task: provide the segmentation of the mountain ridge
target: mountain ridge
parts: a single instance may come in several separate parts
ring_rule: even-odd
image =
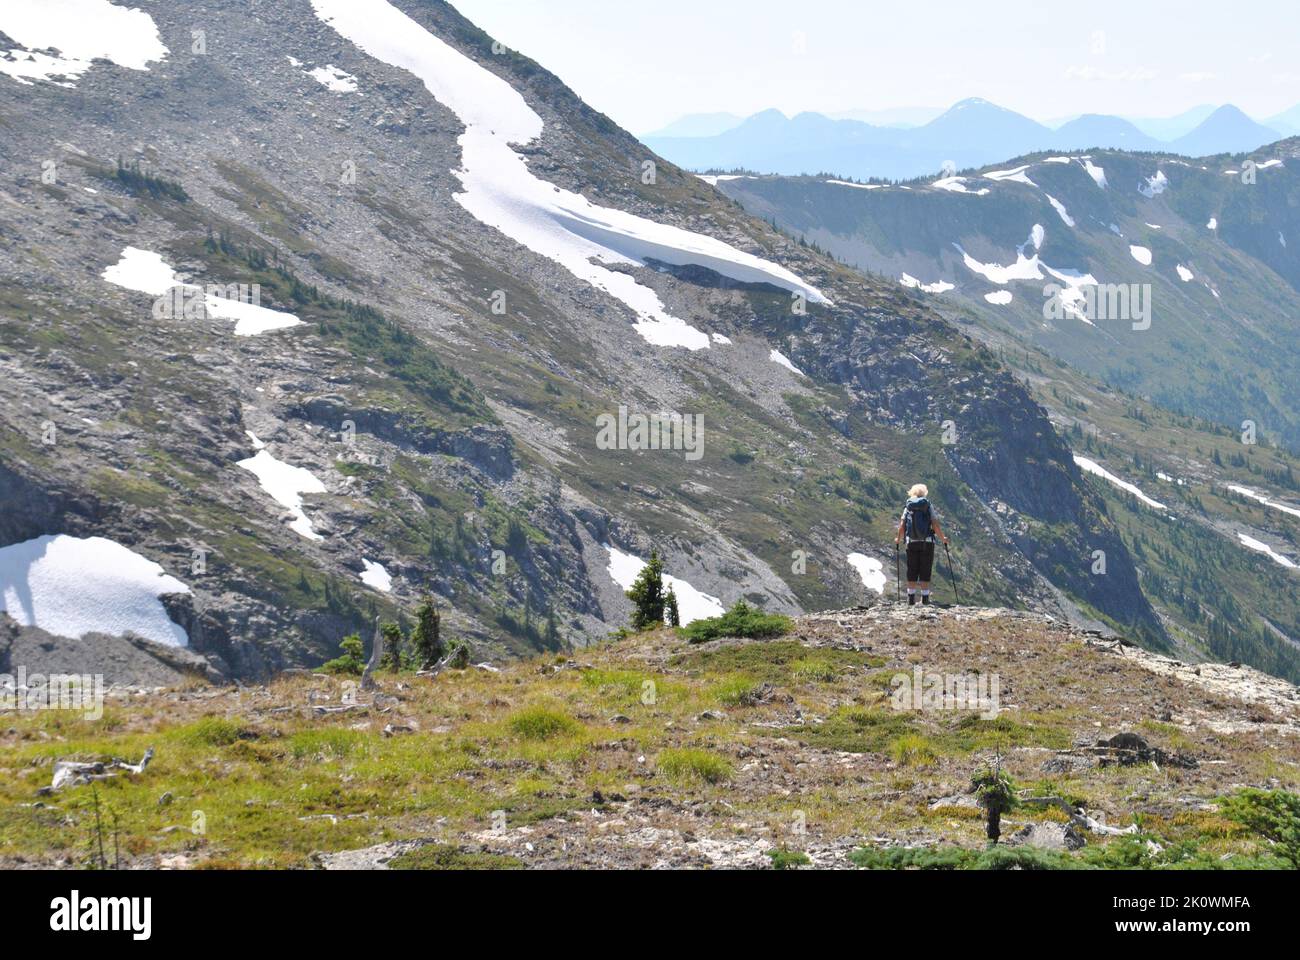
[[[1135,122],[1109,115],[1083,115],[1054,128],[975,96],[960,101],[927,123],[901,130],[852,120],[832,121],[828,124],[799,123],[772,109],[753,115],[732,128],[709,137],[669,137],[649,135],[642,138],[646,145],[682,166],[702,172],[741,169],[781,175],[808,175],[829,171],[857,179],[904,180],[938,171],[950,162],[958,169],[988,165],[1007,157],[1051,150],[1146,149],[1200,156],[1253,150],[1282,138],[1282,133],[1255,122],[1231,105],[1220,106],[1175,139],[1164,141],[1144,131]]]

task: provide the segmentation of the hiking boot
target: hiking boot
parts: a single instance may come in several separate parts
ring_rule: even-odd
[[[928,606],[931,602],[931,598],[928,596],[923,596],[921,601],[923,606]]]
[[[916,595],[909,595],[908,602],[909,606],[916,606]]]

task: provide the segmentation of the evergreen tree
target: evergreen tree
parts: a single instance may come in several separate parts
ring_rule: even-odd
[[[366,664],[364,652],[364,643],[359,635],[354,634],[345,638],[340,644],[342,656],[326,663],[323,668],[327,673],[344,674],[360,676],[364,671]]]
[[[381,668],[400,672],[403,666],[403,647],[405,639],[402,629],[397,623],[386,622],[381,625],[380,630],[384,643],[384,654],[380,664]]]
[[[668,625],[673,628],[679,628],[681,624],[678,599],[673,588],[669,587],[665,600],[665,618]]]
[[[548,612],[545,631],[544,647],[548,650],[555,651],[559,650],[561,645],[558,634],[558,629],[555,614],[553,606]]]
[[[433,599],[427,593],[416,613],[417,621],[411,637],[416,663],[419,668],[428,669],[437,664],[446,654],[440,634],[440,614]]]
[[[652,551],[651,559],[636,579],[632,587],[626,594],[633,603],[632,626],[634,630],[640,631],[660,626],[664,623],[665,605],[663,578],[663,565],[656,551]]]

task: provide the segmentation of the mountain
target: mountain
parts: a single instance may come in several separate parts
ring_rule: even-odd
[[[1281,135],[1275,130],[1255,122],[1234,106],[1226,105],[1218,109],[1192,131],[1168,145],[1175,152],[1194,157],[1252,151],[1280,139]]]
[[[1056,129],[1052,139],[1053,146],[1058,149],[1073,150],[1084,150],[1099,146],[1113,149],[1136,150],[1154,150],[1160,147],[1159,141],[1143,132],[1135,125],[1118,117],[1090,114],[1075,119]]]
[[[644,137],[647,146],[681,166],[700,171],[746,169],[793,175],[830,171],[854,178],[904,178],[940,169],[948,162],[960,169],[1007,155],[1008,143],[1018,152],[1049,146],[1053,132],[1034,121],[977,98],[962,101],[924,125],[906,129],[867,124],[852,120],[833,120],[817,113],[805,113],[789,119],[774,109],[754,115],[738,127],[714,137]]]
[[[1188,134],[1207,119],[1218,108],[1213,105],[1200,105],[1175,116],[1164,118],[1130,118],[1130,122],[1143,133],[1152,138],[1166,143]]]
[[[732,129],[714,136],[650,136],[643,139],[647,146],[681,166],[699,171],[749,170],[767,174],[800,175],[827,172],[859,180],[905,180],[938,172],[950,163],[958,170],[985,166],[1006,157],[1046,150],[1077,151],[1090,149],[1161,150],[1195,156],[1252,150],[1281,138],[1277,132],[1252,121],[1235,107],[1225,106],[1192,123],[1201,111],[1191,111],[1163,127],[1181,138],[1169,143],[1119,117],[1091,114],[1077,117],[1055,129],[977,97],[962,101],[923,125],[904,129],[806,113],[790,119],[774,109],[757,114]]]
[[[892,185],[857,185],[818,178],[753,177],[718,182],[719,190],[802,241],[872,275],[891,277],[990,347],[1020,375],[1106,496],[1110,515],[1138,560],[1143,585],[1169,629],[1189,649],[1224,653],[1299,680],[1300,613],[1293,602],[1300,565],[1300,416],[1291,386],[1299,375],[1300,340],[1291,318],[1300,314],[1300,260],[1290,239],[1299,233],[1300,140],[1289,140],[1252,155],[1192,163],[1176,155],[1095,151],[1084,157],[1037,154],[1008,160],[970,176]],[[1246,159],[1256,163],[1254,183],[1241,179]]]
[[[979,98],[969,98],[956,104],[946,112],[915,132],[909,140],[922,143],[932,148],[942,148],[950,145],[964,153],[980,154],[1003,145],[1002,157],[1006,155],[1005,144],[1012,143],[1017,144],[1016,152],[1042,147],[1051,134],[1048,128],[1026,117]]]
[[[440,608],[442,633],[485,659],[585,648],[629,622],[626,587],[654,552],[662,559],[688,621],[745,602],[789,615],[881,598],[899,509],[911,482],[927,480],[957,541],[964,601],[1046,611],[1166,649],[1170,643],[1101,497],[1035,400],[992,353],[890,281],[867,278],[773,229],[694,176],[657,157],[524,54],[505,49],[441,1],[267,0],[254,17],[236,0],[205,3],[205,48],[195,39],[191,5],[165,0],[125,16],[105,1],[89,4],[76,34],[49,8],[0,9],[0,29],[28,50],[71,54],[8,57],[0,81],[0,157],[16,172],[0,204],[0,495],[0,564],[4,661],[36,668],[74,662],[117,683],[166,672],[250,681],[336,657],[342,639]],[[754,118],[725,137],[770,124],[827,135],[834,120]],[[1091,573],[1096,550],[1109,557],[1105,579]]]
[[[645,135],[645,137],[709,137],[719,135],[740,125],[745,119],[733,114],[722,112],[715,113],[689,114],[678,119],[661,129]]]
[[[1280,132],[1286,136],[1300,135],[1300,103],[1292,108],[1266,120],[1265,125]]]
[[[919,127],[935,119],[943,113],[945,109],[938,107],[903,107],[897,108],[872,110],[862,109],[838,112],[827,114],[833,120],[852,120],[877,126],[904,129]]]

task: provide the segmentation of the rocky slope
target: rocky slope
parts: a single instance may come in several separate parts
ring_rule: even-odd
[[[325,675],[284,677],[268,686],[112,691],[102,720],[50,713],[19,715],[0,736],[0,861],[7,867],[76,866],[84,859],[94,818],[82,784],[45,792],[56,760],[136,759],[154,747],[149,768],[98,782],[100,801],[120,817],[124,863],[134,867],[553,868],[845,867],[875,864],[903,849],[939,857],[983,849],[985,830],[968,781],[985,762],[998,761],[1023,802],[1003,820],[1003,840],[1011,850],[1038,849],[1057,866],[1129,868],[1283,866],[1283,850],[1224,802],[1246,788],[1294,791],[1300,786],[1300,694],[1295,686],[1242,666],[1188,664],[1036,614],[972,608],[914,610],[891,604],[801,617],[785,637],[762,641],[721,639],[695,646],[664,630],[602,643],[569,658],[550,655],[430,678],[381,674],[373,692]],[[953,694],[945,702],[924,696],[937,688]]]
[[[445,608],[449,634],[474,640],[484,656],[585,644],[625,622],[628,604],[609,571],[613,549],[642,558],[659,549],[671,574],[721,606],[741,599],[790,613],[855,603],[873,591],[847,559],[854,552],[887,569],[895,520],[907,483],[928,480],[959,543],[963,597],[1123,626],[1153,645],[1168,639],[1142,592],[1129,553],[1041,409],[989,352],[891,284],[861,277],[752,218],[697,178],[659,160],[524,55],[500,47],[442,2],[398,2],[415,24],[387,35],[421,52],[384,50],[356,39],[356,23],[394,15],[386,2],[366,10],[298,0],[207,3],[200,24],[187,3],[152,3],[146,17],[164,51],[136,66],[99,59],[40,81],[0,75],[0,155],[17,176],[0,191],[0,480],[5,496],[0,545],[49,536],[108,539],[157,564],[189,590],[161,599],[214,676],[252,678],[330,657],[345,634],[406,615],[426,590]],[[704,417],[704,455],[603,448],[598,424],[621,408]],[[200,312],[178,283],[257,286],[267,316],[206,299]],[[540,255],[516,218],[517,204],[532,203],[548,240],[588,250],[586,258]],[[522,131],[514,144],[476,120],[475,84]],[[417,73],[431,58],[452,76],[439,98]],[[675,247],[644,222],[691,232]],[[1106,579],[1089,574],[1095,549],[1111,557]],[[11,36],[28,57],[55,43]],[[482,190],[496,163],[520,165]],[[696,350],[664,344],[665,330],[688,338]],[[19,623],[40,619],[11,598]]]

